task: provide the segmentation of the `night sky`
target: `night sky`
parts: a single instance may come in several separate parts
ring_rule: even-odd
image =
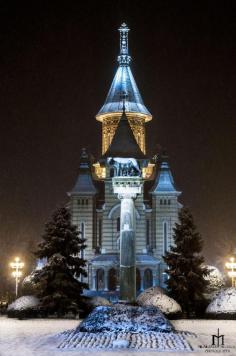
[[[66,193],[71,189],[76,179],[81,148],[85,146],[97,158],[101,151],[101,126],[94,118],[104,101],[117,67],[116,59],[119,49],[119,35],[117,29],[123,21],[130,27],[129,40],[130,53],[133,59],[131,67],[145,104],[153,115],[153,119],[147,126],[147,145],[149,154],[153,155],[160,144],[168,151],[173,174],[178,188],[183,191],[181,201],[191,208],[199,229],[205,240],[204,253],[209,263],[216,263],[216,259],[226,252],[225,244],[229,245],[231,240],[236,241],[236,139],[236,103],[235,99],[236,83],[236,1],[123,1],[66,1],[62,2],[52,1],[10,2],[0,2],[0,126],[0,251],[1,269],[17,253],[30,264],[30,253],[38,242],[46,220],[54,209],[67,201]]]

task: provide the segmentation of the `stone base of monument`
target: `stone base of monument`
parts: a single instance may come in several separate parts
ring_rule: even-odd
[[[78,331],[85,332],[91,332],[95,333],[100,332],[146,332],[150,331],[169,332],[174,330],[173,326],[166,318],[159,309],[152,307],[148,307],[132,306],[124,304],[116,304],[111,307],[103,306],[95,308],[89,315],[80,325],[78,328]]]
[[[62,337],[62,341],[58,347],[61,349],[112,349],[116,348],[137,349],[152,349],[158,351],[191,351],[192,349],[184,334],[176,332],[173,326],[160,311],[158,308],[148,307],[133,306],[121,304],[117,304],[111,307],[109,306],[103,306],[95,308],[86,319],[84,319],[78,327],[74,330],[63,333]]]

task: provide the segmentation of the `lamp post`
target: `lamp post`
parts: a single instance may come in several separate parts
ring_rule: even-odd
[[[236,270],[236,264],[235,259],[236,258],[232,257],[228,260],[230,260],[230,262],[228,262],[225,264],[226,268],[228,271],[228,275],[231,279],[232,287],[235,287]]]
[[[22,270],[24,266],[24,263],[20,261],[20,258],[18,257],[16,257],[13,262],[10,263],[10,266],[13,270],[12,275],[15,279],[15,289],[16,299],[18,294],[18,289],[19,279],[22,275]]]

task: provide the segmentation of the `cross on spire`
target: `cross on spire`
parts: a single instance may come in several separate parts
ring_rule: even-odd
[[[122,23],[119,29],[118,29],[120,33],[120,53],[118,57],[118,61],[121,66],[128,66],[131,60],[131,58],[128,53],[128,33],[129,29],[127,25],[124,23]]]

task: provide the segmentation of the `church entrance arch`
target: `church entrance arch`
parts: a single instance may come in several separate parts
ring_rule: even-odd
[[[96,289],[99,290],[104,290],[105,286],[104,274],[104,270],[102,269],[98,269],[96,272]]]
[[[146,269],[144,272],[144,289],[145,289],[149,288],[153,286],[153,275],[151,270],[150,269]]]
[[[110,291],[114,291],[116,290],[117,280],[117,274],[115,268],[111,268],[109,271],[108,276],[108,288]]]

